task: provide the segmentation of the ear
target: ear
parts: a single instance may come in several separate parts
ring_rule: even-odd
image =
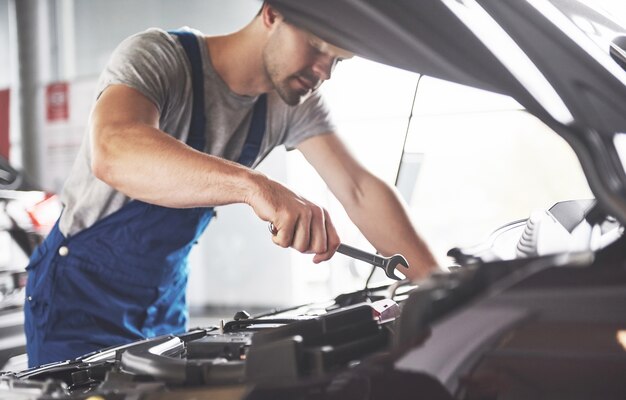
[[[282,14],[275,9],[266,2],[265,2],[261,10],[260,15],[264,25],[268,27],[272,27],[274,25],[279,21],[283,19]]]

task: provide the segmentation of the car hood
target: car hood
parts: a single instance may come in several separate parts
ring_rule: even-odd
[[[600,13],[574,0],[416,0],[318,0],[309,2],[290,0],[269,0],[290,22],[307,30],[336,45],[369,59],[430,76],[511,96],[565,139],[576,152],[594,194],[605,211],[626,224],[626,174],[614,140],[616,134],[626,132],[626,73],[609,54],[609,46],[604,50],[573,22],[577,19],[593,19],[622,32],[623,28]]]

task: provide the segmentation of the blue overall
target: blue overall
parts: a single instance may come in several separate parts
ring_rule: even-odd
[[[176,209],[152,205],[134,199],[116,212],[97,222],[91,227],[67,238],[59,231],[57,223],[41,246],[37,248],[30,260],[25,305],[25,326],[29,366],[36,366],[55,361],[69,359],[106,347],[162,334],[181,333],[186,330],[187,312],[186,308],[187,260],[188,253],[208,224],[214,213],[212,208]],[[171,32],[177,35],[191,62],[193,87],[193,106],[190,130],[186,144],[202,152],[205,147],[205,131],[203,71],[197,38],[190,32]],[[251,126],[238,162],[250,167],[257,157],[265,130],[267,102],[265,95],[261,95],[254,106]]]

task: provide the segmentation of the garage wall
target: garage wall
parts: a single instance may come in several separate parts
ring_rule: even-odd
[[[8,0],[0,0],[0,27],[7,27],[0,30],[0,59],[0,153],[3,157],[8,158],[9,150],[9,94],[10,96],[9,88],[11,80],[11,69],[9,56],[10,52],[9,45],[9,32],[8,25],[9,21],[8,14]]]
[[[11,66],[9,60],[10,49],[9,48],[9,5],[9,0],[0,0],[0,27],[3,27],[0,30],[0,89],[8,87],[11,81]]]
[[[185,26],[193,27],[207,34],[224,34],[243,27],[257,12],[261,4],[260,0],[187,0],[183,1],[159,0],[88,0],[72,1],[74,10],[74,24],[76,61],[75,72],[78,77],[98,75],[104,66],[111,51],[127,36],[151,27],[159,27],[165,29],[173,29]]]

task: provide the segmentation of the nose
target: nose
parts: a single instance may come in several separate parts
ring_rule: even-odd
[[[330,79],[335,66],[337,62],[337,58],[327,55],[322,55],[318,57],[313,66],[313,71],[320,81],[324,81]]]

